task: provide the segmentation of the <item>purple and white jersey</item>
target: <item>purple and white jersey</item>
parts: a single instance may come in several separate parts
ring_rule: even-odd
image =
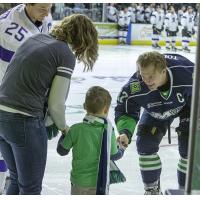
[[[26,39],[35,34],[42,33],[48,33],[51,27],[52,23],[52,19],[51,15],[45,17],[41,25],[42,26],[37,27],[30,19],[26,13],[25,8],[25,4],[20,4],[13,8],[0,15],[0,69],[0,84],[5,73],[7,67],[13,55],[17,49]]]

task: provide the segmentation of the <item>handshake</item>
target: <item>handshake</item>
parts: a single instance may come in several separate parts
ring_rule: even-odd
[[[129,142],[129,140],[126,134],[121,134],[117,137],[117,141],[119,145],[119,148],[121,148],[125,150],[128,146]]]

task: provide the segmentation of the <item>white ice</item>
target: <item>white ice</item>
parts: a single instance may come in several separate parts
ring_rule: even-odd
[[[97,60],[93,72],[83,73],[83,65],[77,63],[75,70],[72,77],[71,85],[69,95],[66,104],[67,108],[66,113],[66,120],[69,125],[82,121],[85,114],[82,106],[85,98],[85,94],[89,87],[96,85],[102,86],[109,90],[112,96],[112,105],[109,113],[109,117],[114,124],[114,107],[116,104],[116,98],[122,86],[127,82],[129,78],[136,70],[136,65],[135,63],[138,56],[145,51],[152,51],[151,47],[127,46],[100,46],[98,62]],[[43,184],[43,189],[42,194],[49,195],[63,195],[70,194],[70,186],[71,152],[69,155],[62,157],[56,153],[56,148],[58,137],[50,141],[49,140],[47,162]],[[144,193],[143,186],[138,163],[138,156],[136,150],[136,146],[135,142],[136,138],[134,134],[132,143],[130,144],[121,160],[117,161],[118,166],[122,170],[126,177],[127,181],[121,184],[115,184],[110,186],[110,195],[141,195]],[[170,146],[168,143],[167,137],[165,136],[160,146],[159,154],[161,158],[162,164],[161,186],[163,191],[168,188],[176,189],[178,187],[176,174],[177,164],[179,158],[177,148],[177,138],[174,129],[179,121],[175,121],[172,127],[172,143]],[[195,47],[193,47],[191,53],[178,52],[194,62],[195,60]],[[160,50],[161,53],[166,53],[165,50]]]

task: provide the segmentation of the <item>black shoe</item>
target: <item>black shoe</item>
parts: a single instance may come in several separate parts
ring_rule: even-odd
[[[187,47],[184,47],[183,50],[184,51],[188,53],[190,53],[191,50]]]
[[[170,47],[166,47],[166,50],[170,50]]]
[[[125,41],[119,41],[119,45],[125,45],[126,44]]]
[[[172,46],[172,51],[175,51],[176,53],[177,49],[177,48]]]
[[[152,44],[152,48],[157,49],[161,49],[161,47],[157,44]]]
[[[161,45],[160,47],[157,43],[156,46],[157,49],[161,49]]]

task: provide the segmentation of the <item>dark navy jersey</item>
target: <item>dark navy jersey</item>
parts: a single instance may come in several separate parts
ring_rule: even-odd
[[[169,75],[170,83],[169,95],[167,97],[163,96],[160,90],[150,91],[137,72],[132,76],[128,82],[122,89],[118,97],[117,104],[115,111],[115,120],[117,121],[120,117],[125,115],[135,119],[136,123],[139,119],[140,113],[140,108],[142,107],[154,118],[161,120],[165,120],[176,117],[180,112],[186,105],[190,107],[191,101],[192,90],[193,78],[193,73],[194,63],[182,56],[177,54],[164,54],[167,62],[167,70]]]

